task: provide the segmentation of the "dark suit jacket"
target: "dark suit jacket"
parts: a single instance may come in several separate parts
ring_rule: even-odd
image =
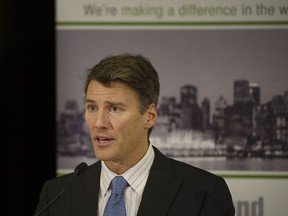
[[[142,198],[137,216],[230,216],[234,216],[235,213],[230,192],[223,178],[208,172],[181,162],[168,158],[161,153],[158,149],[154,147],[155,153],[155,157]],[[98,197],[100,182],[101,163],[99,161],[88,167],[81,175],[73,177],[62,196],[45,211],[42,215],[51,216],[97,216]],[[44,185],[40,195],[40,199],[35,212],[37,212],[58,194],[71,174],[48,180]]]

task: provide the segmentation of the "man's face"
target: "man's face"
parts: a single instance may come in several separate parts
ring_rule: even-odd
[[[104,160],[107,165],[118,164],[129,168],[139,161],[147,151],[148,145],[147,137],[148,129],[154,125],[157,118],[157,112],[154,105],[150,105],[144,114],[140,114],[136,93],[125,84],[117,82],[112,83],[107,87],[96,81],[91,81],[86,92],[86,104],[85,117],[86,123],[89,129],[93,145],[95,155],[97,159]]]

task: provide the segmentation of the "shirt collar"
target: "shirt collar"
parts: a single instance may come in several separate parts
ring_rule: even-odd
[[[154,158],[155,154],[153,149],[151,145],[149,145],[148,149],[143,158],[137,163],[132,167],[127,170],[122,176],[125,178],[129,185],[134,191],[140,195],[141,195],[144,189]],[[108,168],[104,162],[105,161],[101,161],[101,167],[100,186],[100,190],[102,194],[102,197],[106,195],[109,188],[111,182],[113,178],[117,176],[117,174],[113,172]]]

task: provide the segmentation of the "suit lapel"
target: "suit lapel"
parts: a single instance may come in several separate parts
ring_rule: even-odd
[[[72,202],[72,210],[71,215],[74,216],[85,215],[89,216],[93,216],[97,215],[98,201],[98,197],[100,185],[100,181],[101,165],[100,160],[86,170],[79,178],[75,179],[75,183],[73,184],[72,193],[71,204]]]
[[[178,191],[181,186],[183,180],[176,177],[174,169],[166,156],[163,155],[158,149],[154,147],[155,154],[155,158],[145,187],[140,205],[137,216],[165,216],[169,210]],[[87,169],[82,175],[74,179],[71,193],[71,201],[72,207],[71,216],[77,216],[82,215],[93,216],[97,215],[98,201],[98,197],[100,185],[101,162],[98,161]]]
[[[176,177],[174,170],[168,158],[158,151],[158,149],[154,148],[155,154],[155,158],[144,190],[141,203],[138,212],[137,216],[142,216],[146,215],[153,216],[161,216],[166,215],[183,181],[183,180]]]

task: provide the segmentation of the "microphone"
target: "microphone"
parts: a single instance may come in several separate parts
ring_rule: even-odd
[[[85,162],[80,162],[82,163],[78,164],[74,170],[74,175],[73,173],[74,177],[76,175],[80,175],[85,171],[88,166]]]
[[[38,216],[40,215],[48,208],[63,194],[69,183],[72,179],[75,176],[80,175],[85,171],[88,166],[85,162],[80,162],[82,163],[78,164],[74,170],[74,172],[69,178],[60,192],[49,202],[36,214],[33,216]]]

